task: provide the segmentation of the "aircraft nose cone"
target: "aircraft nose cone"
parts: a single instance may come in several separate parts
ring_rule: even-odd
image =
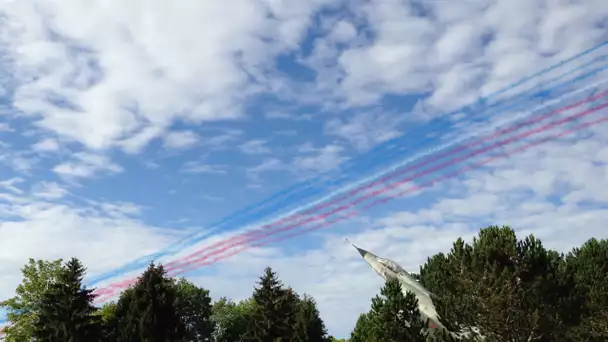
[[[354,248],[355,247],[362,257],[366,257],[365,256],[368,252],[360,248],[353,244]]]

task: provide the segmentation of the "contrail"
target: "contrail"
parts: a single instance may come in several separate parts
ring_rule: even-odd
[[[492,148],[495,148],[499,146],[503,146],[517,139],[519,139],[536,134],[565,123],[584,116],[606,107],[608,104],[604,104],[594,108],[566,118],[562,119],[539,128],[505,140],[493,145]],[[189,265],[190,268],[199,266],[202,264],[210,264],[204,260],[215,254],[218,254],[234,246],[230,246],[221,250],[193,261],[191,265]],[[384,203],[393,197],[389,197],[378,201],[377,201],[365,207],[366,209],[379,203]],[[475,151],[476,155],[491,149],[487,147],[479,151]],[[461,161],[471,157],[471,154],[470,156],[458,158],[456,161]],[[368,196],[378,195],[384,191],[377,191],[369,195]],[[285,231],[294,228],[289,226],[281,229],[280,231]],[[343,210],[348,208],[351,206],[344,206],[340,209]],[[261,238],[272,234],[266,234],[257,238]],[[219,258],[213,259],[213,261],[221,260],[221,255]],[[237,251],[228,255],[232,255],[239,252]],[[322,215],[327,218],[328,213]],[[115,285],[108,287],[116,288]],[[324,225],[330,224],[327,221]],[[271,233],[276,235],[276,231]],[[446,167],[447,165],[442,165],[442,167]],[[391,187],[395,187],[397,185],[392,185]],[[329,214],[335,213],[335,210]],[[332,223],[336,222],[335,220],[330,222]],[[455,161],[451,161],[452,165]],[[403,179],[400,183],[404,183]],[[249,247],[245,246],[245,248],[251,248]],[[184,271],[183,268],[180,273]],[[314,226],[312,229],[316,229]],[[605,96],[606,92],[603,93]],[[310,227],[307,231],[311,229]]]
[[[359,186],[345,194],[334,199],[300,213],[296,216],[291,216],[261,227],[257,230],[242,234],[237,238],[244,239],[256,238],[255,236],[265,230],[284,223],[292,221],[300,216],[309,215],[315,211],[320,210],[339,203],[350,198],[360,192],[370,189],[379,184],[384,183],[404,173],[418,169],[438,160],[442,158],[462,151],[473,146],[480,144],[488,140],[514,131],[528,125],[538,122],[561,112],[574,108],[603,96],[606,94],[601,94],[545,114],[528,121],[513,126],[506,129],[500,130],[468,143],[432,156],[434,158],[430,158],[399,171],[391,173],[366,184]],[[234,241],[225,240],[214,244],[204,251],[199,251],[166,264],[167,268],[176,267],[181,263],[186,263],[192,258],[208,250],[225,245]],[[588,87],[579,91],[586,90],[593,87]],[[310,222],[304,220],[304,224]]]
[[[207,229],[204,233],[196,232],[185,237],[156,253],[141,257],[112,271],[104,273],[90,279],[89,284],[94,284],[120,274],[128,272],[143,267],[152,260],[175,254],[185,248],[195,244],[201,240],[211,235],[212,232],[220,228],[226,223],[236,219],[273,201],[282,196],[302,187],[309,187],[320,179],[324,178],[332,173],[326,173],[307,181],[298,184],[276,194],[265,200],[260,203],[248,207],[215,223],[210,225],[211,230]],[[490,98],[498,96],[527,82],[530,80],[543,75],[571,62],[590,54],[608,44],[608,41],[606,41],[567,59],[507,86],[480,99],[471,105],[465,106],[444,115],[447,116],[457,114],[463,111],[467,111],[486,103]],[[352,169],[356,167],[355,161],[366,157],[372,155],[383,148],[389,148],[400,140],[398,138],[383,143],[375,147],[367,153],[346,163]],[[327,181],[320,184],[326,187],[337,184],[335,181],[327,182]],[[305,197],[300,194],[300,198]],[[605,57],[596,60],[600,60]]]

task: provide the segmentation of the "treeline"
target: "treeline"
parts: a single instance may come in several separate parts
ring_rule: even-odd
[[[249,299],[237,303],[223,297],[213,304],[208,290],[201,288],[186,280],[167,277],[161,265],[151,264],[139,278],[135,284],[124,291],[116,302],[107,303],[100,308],[95,307],[93,290],[82,285],[85,269],[79,260],[73,259],[64,264],[61,260],[51,262],[31,260],[22,270],[24,278],[16,290],[16,296],[0,304],[8,310],[10,326],[5,329],[5,341],[10,342],[40,341],[45,342],[169,342],[211,341],[224,342],[247,341],[298,341],[324,342],[333,340],[327,333],[324,323],[321,319],[314,298],[305,294],[300,296],[292,289],[283,285],[271,269],[267,267]]]
[[[470,245],[459,238],[449,253],[439,253],[427,259],[416,278],[435,295],[433,300],[442,323],[451,333],[439,328],[431,329],[419,310],[417,300],[412,293],[403,294],[398,281],[388,281],[372,300],[369,312],[361,314],[350,337],[351,342],[466,341],[608,341],[608,241],[592,239],[565,255],[544,247],[533,235],[519,241],[511,228],[492,226],[482,230]],[[94,307],[92,290],[83,287],[84,267],[78,260],[73,259],[63,265],[61,260],[51,262],[31,260],[23,269],[23,281],[16,290],[16,296],[0,304],[7,309],[11,326],[6,329],[6,341],[136,342],[205,341],[228,342],[246,341],[275,342],[298,342],[339,341],[328,335],[314,299],[307,295],[300,295],[282,283],[270,268],[265,269],[249,299],[239,302],[223,298],[213,303],[208,291],[186,280],[167,277],[161,265],[151,264],[134,285],[122,293],[118,300],[98,308]]]
[[[429,258],[416,276],[423,285],[437,296],[433,301],[441,318],[441,323],[449,330],[458,334],[447,334],[439,329],[427,329],[426,323],[418,310],[416,298],[409,293],[406,297],[401,293],[399,283],[388,282],[380,295],[372,300],[371,311],[360,316],[351,337],[351,342],[379,341],[450,341],[457,339],[464,341],[608,341],[608,240],[590,240],[565,255],[544,247],[540,240],[531,235],[519,241],[511,228],[492,226],[482,230],[470,245],[458,238],[449,254],[440,253]]]

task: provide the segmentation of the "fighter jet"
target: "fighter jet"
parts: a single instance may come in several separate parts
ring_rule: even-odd
[[[405,295],[407,291],[413,292],[418,300],[420,313],[430,320],[429,328],[440,327],[445,329],[441,323],[432,300],[433,294],[428,290],[398,264],[391,260],[379,257],[353,244],[352,244],[357,250],[363,258],[372,268],[376,273],[382,277],[385,281],[396,278],[401,283],[402,291]]]

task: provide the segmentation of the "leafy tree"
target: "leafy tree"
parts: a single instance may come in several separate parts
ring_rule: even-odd
[[[100,316],[100,318],[102,325],[101,341],[116,342],[119,338],[118,324],[117,313],[117,304],[114,302],[110,302],[105,304],[95,313]]]
[[[165,276],[164,267],[151,264],[134,285],[123,293],[117,303],[116,312],[118,327],[119,341],[165,342],[182,341],[185,337],[185,328],[181,321],[176,305],[177,291],[174,282]]]
[[[82,282],[85,272],[85,267],[74,257],[65,266],[59,274],[55,282],[44,293],[40,306],[34,336],[43,341],[72,342],[98,341],[100,337],[101,320],[98,315],[94,315],[96,309],[93,305],[94,296],[93,290],[83,287]]]
[[[213,323],[211,320],[212,309],[209,291],[198,287],[192,283],[183,278],[176,282],[176,289],[177,293],[176,302],[176,309],[185,328],[185,341],[191,342],[206,341],[210,340],[213,329]]]
[[[320,316],[315,300],[310,296],[304,294],[303,298],[299,299],[297,305],[295,341],[314,342],[324,342],[328,341],[326,326]]]
[[[7,310],[8,321],[10,325],[4,329],[4,337],[6,342],[11,342],[32,341],[34,334],[34,325],[37,320],[41,302],[44,294],[52,283],[56,282],[59,275],[63,268],[62,260],[48,261],[29,259],[29,262],[21,269],[23,276],[22,283],[16,287],[16,296],[0,303],[0,306]]]
[[[211,317],[214,327],[212,340],[215,342],[227,342],[244,341],[248,327],[253,315],[255,304],[254,300],[250,299],[236,303],[225,298],[222,298],[213,304]]]
[[[283,341],[290,341],[294,336],[295,319],[297,307],[297,299],[292,291],[284,288],[282,283],[276,276],[275,272],[270,268],[266,268],[258,283],[259,287],[254,289],[253,296],[255,304],[250,327],[248,337],[255,341],[270,342],[279,339]]]

